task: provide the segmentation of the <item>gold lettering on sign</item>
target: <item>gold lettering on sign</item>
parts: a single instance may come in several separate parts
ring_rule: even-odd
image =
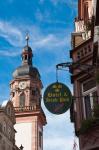
[[[57,86],[55,85],[51,86],[54,88],[57,88]]]
[[[65,91],[64,96],[66,96],[67,98],[68,95]]]
[[[60,84],[56,85],[53,85],[52,88],[55,89],[61,89],[62,87],[62,85]]]
[[[57,97],[57,98],[62,96],[61,92],[59,93],[48,93],[48,95],[46,96],[54,98]]]
[[[59,84],[58,87],[60,90],[62,87],[62,85]]]
[[[57,88],[56,87],[55,92],[59,92],[59,89]]]
[[[54,98],[46,98],[46,102],[57,102],[60,101],[56,98],[52,99]]]
[[[60,102],[65,102],[66,100],[66,99],[62,97],[61,99],[60,97]]]

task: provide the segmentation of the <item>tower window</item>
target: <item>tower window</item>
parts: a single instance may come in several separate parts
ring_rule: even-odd
[[[36,90],[33,89],[32,91],[32,95],[35,96],[36,96]]]
[[[31,60],[31,57],[29,55],[28,59]]]
[[[12,97],[16,96],[15,95],[15,92],[12,92]]]
[[[27,55],[25,55],[25,60],[27,60]]]
[[[19,103],[20,108],[21,107],[25,107],[25,94],[23,92],[20,96]]]
[[[11,107],[8,107],[7,110],[7,114],[11,116]]]
[[[38,88],[34,88],[33,90],[32,88],[32,94],[33,96],[37,96],[39,93],[39,92]]]

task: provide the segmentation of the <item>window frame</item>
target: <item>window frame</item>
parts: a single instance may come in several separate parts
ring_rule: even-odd
[[[87,94],[90,98],[90,102],[91,110],[93,110],[94,103],[93,94],[95,92],[97,92],[97,87],[96,86],[89,89],[85,91],[84,90],[83,85],[89,81],[91,80],[88,80],[82,83],[82,95],[83,109],[83,113],[84,119],[87,119],[88,118],[86,112],[87,114],[85,103],[85,96],[87,96]],[[93,112],[92,115],[93,117]]]
[[[25,105],[25,101],[26,97],[25,93],[21,93],[19,97],[19,107],[25,107]],[[24,94],[24,102],[23,101],[21,98],[21,96],[23,96]],[[24,105],[21,105],[21,103],[23,103],[24,103],[24,104]],[[22,102],[21,102],[21,101],[22,101]]]

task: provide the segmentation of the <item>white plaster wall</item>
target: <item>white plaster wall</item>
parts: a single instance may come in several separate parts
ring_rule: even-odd
[[[95,26],[94,29],[94,42],[95,42],[99,41],[99,26]]]
[[[31,150],[31,144],[32,140],[31,142],[32,136],[31,134],[33,134],[32,131],[32,123],[20,123],[15,125],[15,129],[17,132],[15,137],[16,143],[16,144],[19,148],[21,145],[21,143],[24,148],[24,150]]]
[[[94,43],[98,41],[99,44],[99,26],[95,26],[94,29]],[[96,15],[96,8],[97,0],[93,0],[94,12],[95,17]]]
[[[93,7],[94,3],[93,5],[93,0],[92,1],[88,1],[88,7],[89,5],[88,10],[89,17],[90,19],[93,15],[94,13],[94,5]]]
[[[92,4],[94,9],[94,17],[96,14],[96,6],[97,0],[92,0]]]

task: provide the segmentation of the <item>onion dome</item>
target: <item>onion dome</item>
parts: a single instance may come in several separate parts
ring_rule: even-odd
[[[28,43],[29,37],[27,34],[26,38],[27,44],[23,49],[21,57],[22,57],[22,65],[17,68],[13,73],[13,78],[19,78],[19,77],[28,75],[33,77],[34,78],[40,78],[40,76],[39,72],[37,68],[33,67],[32,62],[32,58],[33,56],[31,47],[28,46]]]
[[[24,76],[28,76],[26,75],[31,76],[34,78],[40,79],[40,75],[38,70],[36,70],[38,69],[29,65],[23,65],[19,67],[13,72],[13,78],[18,78]]]

